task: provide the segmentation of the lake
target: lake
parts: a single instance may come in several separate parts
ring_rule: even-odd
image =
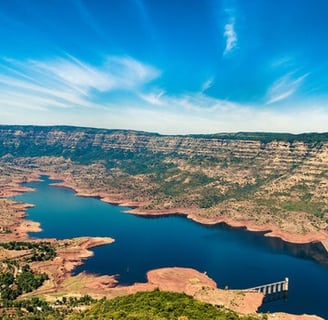
[[[281,311],[299,314],[303,313],[316,314],[328,319],[328,306],[325,298],[328,296],[328,255],[320,244],[293,245],[276,238],[268,238],[257,232],[251,232],[241,229],[231,228],[224,224],[209,226],[200,225],[182,216],[148,217],[137,216],[125,213],[129,208],[110,205],[95,198],[77,197],[74,191],[67,188],[51,186],[52,180],[42,175],[42,181],[23,184],[35,188],[37,192],[29,192],[13,198],[17,201],[35,204],[36,207],[27,209],[28,219],[40,222],[43,230],[38,233],[31,233],[30,237],[45,238],[54,237],[60,239],[82,236],[109,236],[115,239],[115,243],[91,249],[96,253],[74,272],[86,271],[99,274],[117,274],[120,284],[131,284],[135,282],[145,282],[147,270],[163,267],[190,267],[206,273],[216,281],[219,287],[246,288],[282,280],[287,276],[290,281],[288,299],[267,303],[261,307],[261,311]]]

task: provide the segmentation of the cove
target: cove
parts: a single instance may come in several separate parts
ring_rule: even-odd
[[[27,210],[28,219],[41,222],[42,232],[29,234],[31,237],[42,238],[54,237],[60,239],[82,236],[109,236],[115,239],[115,243],[92,249],[96,255],[86,260],[84,264],[76,269],[76,273],[84,271],[100,274],[117,274],[120,284],[128,284],[145,281],[145,275],[148,270],[163,267],[190,267],[206,273],[216,281],[219,287],[246,288],[290,278],[290,286],[288,300],[264,304],[260,311],[281,311],[299,314],[303,313],[316,314],[328,319],[328,307],[325,299],[328,295],[328,255],[320,244],[292,245],[275,238],[264,237],[262,233],[250,232],[243,229],[234,229],[222,224],[211,226],[200,225],[182,216],[148,217],[135,216],[125,213],[129,208],[110,205],[94,198],[76,197],[74,191],[67,188],[51,186],[54,181],[42,176],[42,181],[24,184],[37,190],[12,198],[17,201],[34,204],[36,206]]]

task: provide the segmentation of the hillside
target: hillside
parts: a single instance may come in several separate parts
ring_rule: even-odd
[[[156,291],[139,293],[122,297],[118,297],[112,300],[103,299],[95,301],[88,296],[85,296],[80,299],[75,299],[71,297],[65,300],[65,305],[58,299],[56,308],[44,301],[36,298],[14,302],[8,315],[3,314],[0,319],[39,319],[76,320],[80,319],[121,320],[129,319],[134,320],[146,320],[150,319],[155,320],[200,320],[204,319],[223,320],[263,320],[269,318],[265,315],[256,315],[243,316],[227,309],[213,306],[204,302],[200,302],[185,294],[179,293]]]
[[[206,219],[213,220],[223,218],[236,222],[250,221],[258,226],[274,226],[287,233],[300,235],[319,234],[322,239],[327,237],[328,227],[328,133],[300,134],[245,133],[206,135],[168,136],[142,132],[69,127],[0,126],[0,165],[2,191],[15,177],[21,180],[36,172],[48,173],[64,179],[66,184],[73,187],[81,193],[101,196],[112,202],[134,204],[139,207],[138,212],[153,210],[166,210],[166,212],[185,212],[193,215],[198,220]]]

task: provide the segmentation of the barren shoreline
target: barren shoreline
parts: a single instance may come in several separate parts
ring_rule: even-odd
[[[277,226],[273,224],[269,224],[259,225],[255,222],[250,220],[240,220],[236,221],[224,216],[216,218],[211,218],[203,217],[197,214],[197,209],[195,208],[187,209],[189,208],[175,208],[156,210],[147,210],[139,208],[144,204],[125,199],[123,200],[119,199],[114,195],[91,192],[91,190],[83,190],[73,184],[66,179],[57,175],[50,175],[51,178],[63,180],[63,182],[52,184],[55,186],[66,187],[75,191],[77,196],[90,197],[94,197],[98,198],[102,201],[114,205],[124,206],[131,208],[128,213],[137,215],[146,216],[182,215],[198,223],[205,225],[212,225],[224,223],[233,228],[245,228],[249,231],[258,232],[264,232],[264,236],[269,237],[276,237],[293,244],[306,244],[316,242],[320,242],[328,253],[328,232],[324,231],[319,231],[315,233],[300,234],[284,232]]]
[[[149,291],[157,289],[179,292],[184,292],[193,296],[197,299],[214,304],[218,303],[244,314],[255,313],[257,309],[262,303],[262,295],[252,292],[243,291],[243,298],[236,303],[236,297],[240,297],[240,290],[222,290],[217,288],[213,280],[195,270],[186,268],[167,268],[152,270],[147,273],[148,283],[137,283],[131,286],[118,286],[114,276],[99,276],[82,273],[73,277],[71,272],[76,266],[82,264],[83,259],[92,256],[92,252],[87,249],[115,241],[112,238],[83,237],[76,240],[60,240],[64,241],[77,241],[74,246],[64,250],[59,250],[54,269],[53,263],[46,263],[35,268],[50,272],[53,283],[41,287],[35,294],[42,294],[51,298],[52,294],[82,294],[90,293],[101,296],[105,294],[108,298],[143,291]],[[96,197],[107,203],[131,208],[127,213],[146,216],[183,215],[199,224],[210,225],[225,223],[232,227],[243,227],[250,231],[265,232],[264,236],[278,237],[287,242],[302,244],[312,242],[321,242],[328,252],[328,236],[326,232],[305,235],[291,234],[280,231],[278,227],[273,225],[266,225],[258,226],[252,221],[234,221],[226,217],[212,219],[201,217],[196,213],[197,209],[187,209],[183,208],[156,210],[140,210],[141,203],[118,199],[109,194],[103,194],[81,189],[61,176],[56,174],[42,172],[37,174],[44,174],[53,179],[59,179],[64,181],[51,185],[69,188],[76,192],[76,196],[91,197]],[[16,227],[13,234],[0,235],[2,239],[13,240],[29,239],[28,232],[40,232],[40,223],[23,219],[26,215],[25,210],[34,205],[12,203],[12,207],[16,212]],[[269,314],[269,319],[292,320],[323,319],[319,317],[304,315],[293,315],[282,313]],[[19,185],[2,191],[1,197],[5,198],[25,192],[34,190]],[[77,293],[73,291],[69,283],[74,281],[83,282],[84,284]],[[37,182],[36,174],[28,180]],[[26,181],[14,181],[18,184]],[[208,288],[203,292],[204,287]]]
[[[236,228],[244,228],[249,231],[256,232],[264,232],[264,236],[269,237],[277,237],[281,239],[286,242],[297,244],[305,244],[313,242],[322,242],[328,239],[328,235],[324,232],[303,235],[299,234],[292,234],[285,232],[281,231],[278,227],[272,224],[258,225],[254,222],[249,220],[235,221],[229,218],[223,216],[219,218],[213,219],[204,218],[194,214],[193,212],[187,213],[188,210],[168,210],[144,211],[137,208],[129,211],[129,213],[138,215],[151,216],[172,215],[176,214],[183,215],[192,220],[201,224],[206,225],[213,225],[217,224],[224,223],[231,227]]]

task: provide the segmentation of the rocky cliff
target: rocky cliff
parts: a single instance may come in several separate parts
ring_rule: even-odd
[[[7,175],[11,170],[19,168],[26,175],[33,171],[46,172],[59,175],[76,188],[85,192],[97,195],[110,195],[114,202],[121,202],[127,199],[135,202],[145,210],[178,208],[192,211],[199,216],[210,218],[227,217],[235,221],[251,220],[258,225],[274,224],[281,230],[299,234],[328,231],[328,134],[304,134],[300,135],[259,133],[246,133],[188,136],[165,136],[143,132],[67,127],[0,126],[0,157],[2,171]]]

